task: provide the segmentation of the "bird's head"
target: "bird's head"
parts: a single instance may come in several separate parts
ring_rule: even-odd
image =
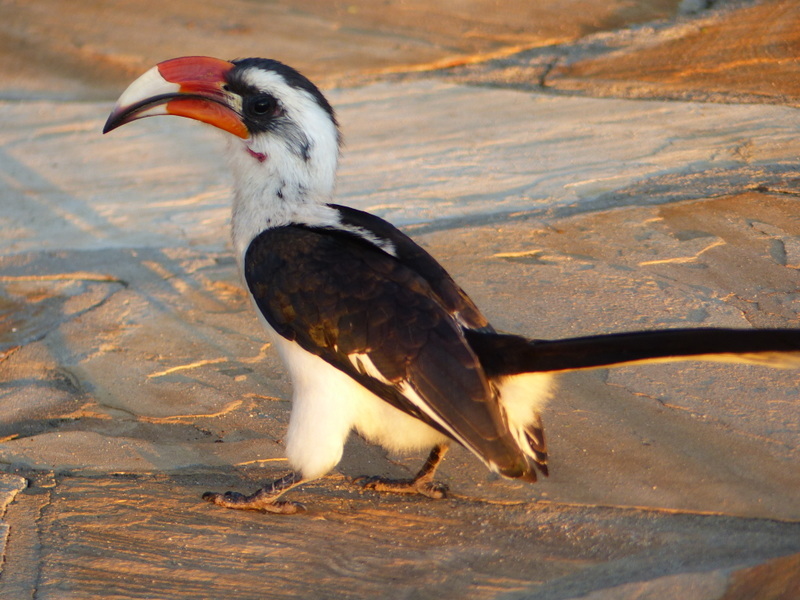
[[[299,72],[275,60],[255,58],[228,61],[207,57],[182,57],[161,62],[136,80],[121,94],[106,123],[104,133],[137,119],[159,115],[183,116],[206,123],[232,134],[230,159],[238,187],[247,186],[250,196],[267,193],[266,186],[284,186],[273,191],[281,194],[302,193],[317,201],[327,201],[332,196],[340,142],[338,127],[332,107],[317,87]]]

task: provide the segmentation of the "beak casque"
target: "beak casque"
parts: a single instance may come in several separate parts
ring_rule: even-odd
[[[237,96],[225,90],[226,74],[236,66],[231,62],[209,57],[192,56],[167,60],[153,67],[137,79],[123,92],[113,109],[103,129],[103,134],[134,120],[157,115],[171,115],[187,117],[212,125],[244,139],[249,138],[249,133],[238,111]]]

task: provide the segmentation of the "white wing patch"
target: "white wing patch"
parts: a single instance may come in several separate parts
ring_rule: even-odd
[[[423,413],[449,433],[450,436],[483,461],[492,471],[499,472],[497,465],[491,461],[487,461],[473,444],[472,444],[457,432],[436,413],[419,395],[406,380],[396,387],[404,397]]]
[[[393,385],[378,369],[368,355],[364,353],[352,353],[347,355],[349,360],[356,370],[362,374],[367,375],[386,385]]]
[[[367,241],[393,257],[397,257],[397,251],[393,242],[385,238],[382,238],[374,234],[365,228],[345,224],[340,221],[337,225],[337,229],[351,233]]]

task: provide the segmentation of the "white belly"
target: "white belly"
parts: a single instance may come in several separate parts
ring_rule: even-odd
[[[350,431],[354,429],[367,440],[393,451],[407,451],[433,448],[436,444],[446,442],[448,438],[424,423],[391,406],[345,374],[318,357],[304,350],[297,344],[286,340],[278,335],[270,328],[274,342],[290,374],[293,385],[293,402],[286,442],[287,457],[292,468],[300,472],[305,478],[312,479],[324,475],[340,461],[345,443]]]

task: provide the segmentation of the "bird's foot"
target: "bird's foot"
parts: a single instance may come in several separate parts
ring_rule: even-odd
[[[407,494],[420,494],[433,499],[442,499],[447,497],[448,491],[448,485],[434,481],[433,478],[437,468],[447,451],[447,445],[439,444],[432,449],[422,468],[413,479],[402,479],[396,480],[375,476],[364,476],[353,479],[354,483],[363,488],[383,492],[387,492]]]
[[[259,497],[259,492],[264,490],[260,490],[255,493],[250,495],[246,495],[236,492],[229,491],[224,493],[208,492],[203,494],[202,498],[206,501],[225,508],[241,510],[254,510],[278,514],[296,514],[305,512],[305,508],[302,504],[291,501],[282,501],[266,499]]]
[[[212,492],[203,493],[202,499],[213,504],[226,508],[240,510],[253,510],[278,514],[298,514],[307,511],[302,504],[296,502],[279,500],[281,495],[293,487],[302,483],[302,478],[294,472],[274,481],[250,495],[246,495],[236,492],[230,491],[222,493]]]
[[[448,486],[445,484],[425,479],[400,479],[396,480],[375,476],[361,476],[352,481],[363,489],[374,490],[380,492],[388,492],[406,494],[420,494],[433,499],[442,499],[447,497],[448,490]]]

